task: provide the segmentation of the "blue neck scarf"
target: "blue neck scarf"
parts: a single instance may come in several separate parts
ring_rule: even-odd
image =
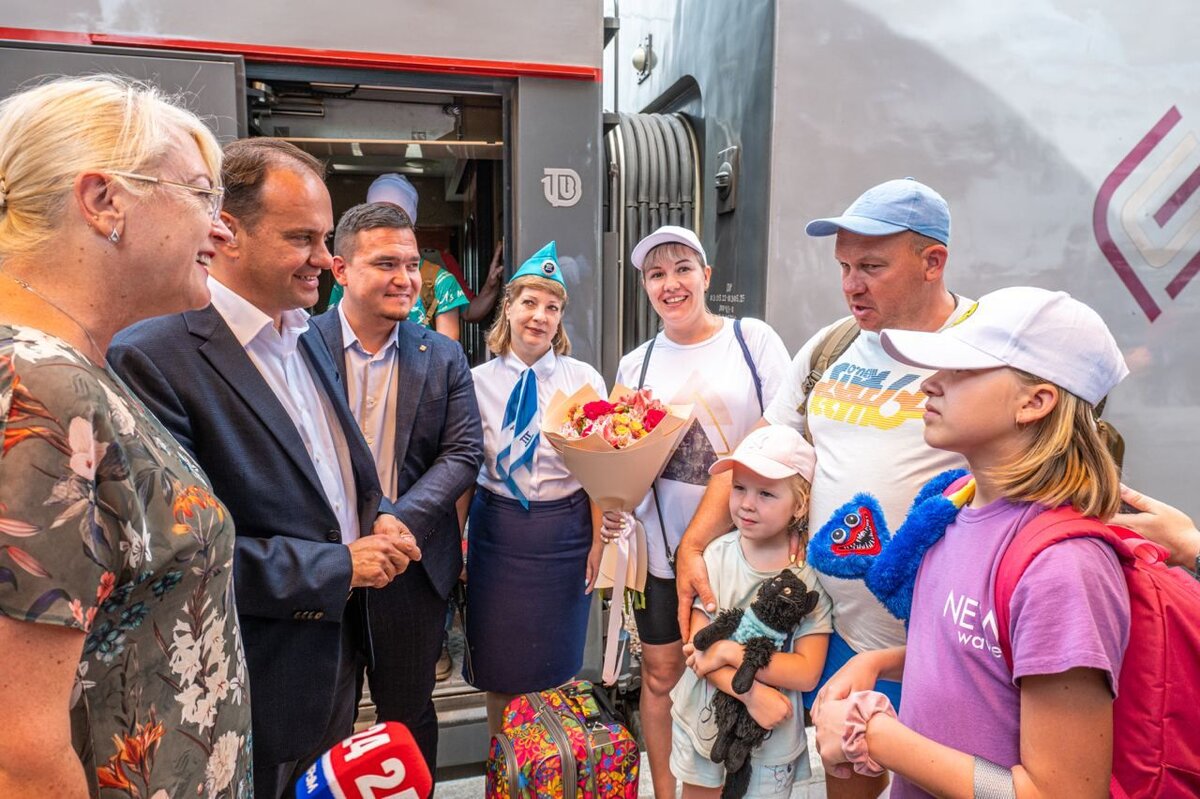
[[[519,378],[508,399],[503,418],[501,440],[506,442],[496,457],[496,470],[499,477],[508,487],[524,508],[528,509],[533,458],[540,439],[537,388],[537,380],[533,368],[526,368]]]

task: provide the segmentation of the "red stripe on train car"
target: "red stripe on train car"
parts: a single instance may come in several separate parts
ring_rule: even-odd
[[[0,39],[38,42],[143,47],[162,49],[240,55],[250,61],[261,62],[362,68],[401,71],[458,74],[497,77],[535,77],[579,80],[597,82],[601,81],[601,70],[595,67],[510,61],[500,61],[308,48],[235,42],[221,42],[123,34],[91,33],[0,27]]]

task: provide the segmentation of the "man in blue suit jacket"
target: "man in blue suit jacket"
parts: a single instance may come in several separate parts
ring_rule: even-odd
[[[416,536],[423,559],[383,589],[373,592],[369,611],[375,654],[374,667],[367,672],[379,719],[403,722],[413,733],[431,770],[435,769],[438,728],[432,698],[448,600],[463,565],[456,499],[475,482],[483,456],[481,424],[469,367],[459,343],[405,319],[419,294],[421,257],[409,219],[401,208],[385,203],[355,205],[339,220],[334,245],[333,273],[346,292],[338,307],[312,320],[339,368],[352,410],[371,449],[384,493],[393,499],[400,522]]]
[[[248,139],[227,146],[222,178],[227,192],[222,220],[230,232],[214,253],[198,253],[198,269],[210,259],[212,304],[203,310],[152,319],[123,331],[108,350],[112,366],[203,467],[236,523],[235,596],[249,672],[253,728],[255,795],[261,799],[290,796],[295,778],[326,749],[352,732],[359,672],[371,651],[365,588],[385,586],[421,552],[380,490],[372,458],[346,403],[336,367],[301,309],[316,302],[317,276],[332,263],[324,242],[333,221],[321,163],[289,144],[272,139]]]

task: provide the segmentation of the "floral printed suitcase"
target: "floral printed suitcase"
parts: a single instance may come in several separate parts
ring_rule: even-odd
[[[519,696],[505,708],[500,733],[492,738],[487,766],[486,795],[489,799],[562,799],[569,796],[578,799],[637,799],[640,755],[635,739],[599,705],[590,682],[575,681],[551,690]],[[563,788],[566,784],[576,786],[569,795]]]

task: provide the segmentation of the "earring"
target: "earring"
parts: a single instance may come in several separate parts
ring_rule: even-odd
[[[114,225],[112,230],[108,236],[108,240],[115,245],[120,241],[120,235]]]

